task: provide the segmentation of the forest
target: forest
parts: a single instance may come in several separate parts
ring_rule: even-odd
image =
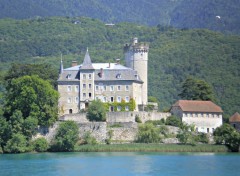
[[[4,91],[4,76],[10,68],[12,63],[50,64],[57,73],[62,53],[65,68],[70,66],[72,60],[77,60],[79,64],[82,62],[87,46],[93,62],[115,62],[115,58],[120,58],[123,65],[124,63],[124,57],[123,48],[124,44],[129,43],[133,37],[138,37],[140,42],[147,42],[150,44],[149,57],[149,96],[153,96],[157,98],[160,103],[159,110],[168,110],[173,102],[179,99],[179,95],[184,80],[190,76],[195,78],[204,80],[212,86],[216,98],[215,102],[223,108],[225,118],[227,118],[240,109],[240,48],[240,37],[237,35],[229,35],[204,29],[180,29],[159,25],[152,27],[130,23],[118,23],[113,26],[106,26],[105,23],[99,20],[85,17],[37,17],[23,20],[5,19],[0,19],[0,68],[1,72],[0,76],[1,84],[0,88],[1,92],[1,103],[5,100],[2,95]]]
[[[240,34],[240,0],[162,0],[84,0],[7,0],[0,0],[0,18],[7,18],[22,19],[33,18],[38,16],[42,17],[59,16],[67,16],[71,17],[84,16],[101,20],[107,23],[132,22],[135,23],[153,26],[159,25],[169,25],[180,28],[204,28],[212,30],[219,31],[226,33],[231,33]]]

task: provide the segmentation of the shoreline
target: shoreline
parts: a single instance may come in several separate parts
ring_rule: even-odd
[[[89,145],[85,145],[75,146],[73,153],[74,152],[204,152],[211,152],[218,153],[225,152],[223,153],[229,152],[226,146],[222,145],[201,144],[198,144],[194,146],[190,145],[174,144],[149,144],[137,143],[134,143],[130,144],[111,144],[109,145],[105,144]]]

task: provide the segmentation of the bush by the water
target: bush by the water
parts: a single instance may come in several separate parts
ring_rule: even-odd
[[[160,129],[159,128],[154,126],[154,125],[150,123],[145,123],[147,124],[140,124],[138,129],[137,138],[136,142],[141,143],[157,143],[161,141],[160,133]]]
[[[84,143],[85,144],[96,145],[97,143],[97,142],[96,138],[92,136],[90,132],[86,132],[83,137]]]
[[[41,138],[37,138],[37,139],[33,141],[33,149],[38,152],[44,152],[48,150],[49,146],[49,145],[46,139],[42,137]]]
[[[29,150],[26,138],[25,136],[19,133],[15,133],[17,134],[14,134],[10,140],[9,139],[4,149],[5,152],[10,153],[21,153],[29,151]]]
[[[79,138],[78,125],[73,121],[65,121],[60,124],[57,130],[57,134],[56,135],[52,147],[51,145],[51,150],[54,151],[72,151],[74,150],[74,146],[77,142]]]
[[[234,128],[230,125],[225,123],[220,127],[216,128],[213,134],[214,134],[214,139],[217,145],[218,144],[223,144],[227,146],[229,150],[233,152],[237,152],[239,151],[240,143],[240,133]]]

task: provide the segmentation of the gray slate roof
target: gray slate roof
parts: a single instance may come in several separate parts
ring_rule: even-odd
[[[123,81],[129,80],[137,82],[143,83],[143,82],[139,76],[138,77],[137,71],[119,64],[113,63],[94,63],[96,64],[92,64],[92,68],[89,69],[94,69],[95,79],[95,81],[118,81],[125,80]],[[65,69],[64,69],[62,74],[60,74],[58,81],[79,81],[80,77],[79,79],[80,72],[82,69],[83,65],[78,65],[73,67],[72,67]],[[101,77],[101,73],[102,71],[102,75]]]

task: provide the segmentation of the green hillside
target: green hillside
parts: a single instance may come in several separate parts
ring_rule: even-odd
[[[119,23],[112,27],[108,27],[100,21],[94,19],[84,18],[65,18],[56,17],[52,18],[40,18],[28,20],[22,20],[4,19],[0,20],[0,68],[2,73],[8,70],[11,63],[50,63],[57,70],[59,67],[61,53],[63,54],[64,66],[69,67],[72,60],[78,60],[79,63],[82,62],[87,46],[93,62],[105,62],[110,61],[114,62],[115,58],[120,58],[123,64],[123,45],[128,42],[133,37],[138,37],[139,41],[150,42],[149,63],[149,95],[156,96],[160,103],[160,109],[167,109],[175,101],[179,99],[178,95],[181,91],[181,83],[189,76],[203,79],[212,85],[214,88],[217,99],[217,103],[223,107],[226,117],[240,110],[240,48],[240,37],[227,35],[207,30],[193,29],[195,30],[181,30],[173,28],[160,26],[156,27],[149,27],[127,23]],[[79,23],[75,24],[76,20]]]
[[[12,0],[0,0],[0,18],[11,18],[20,19],[33,18],[37,16],[45,17],[54,16],[66,16],[73,17],[84,16],[102,20],[106,23],[131,22],[153,26],[160,25],[169,25],[180,28],[203,28],[230,33],[240,34],[240,0],[162,0],[85,0]],[[220,18],[215,17],[220,15]]]

